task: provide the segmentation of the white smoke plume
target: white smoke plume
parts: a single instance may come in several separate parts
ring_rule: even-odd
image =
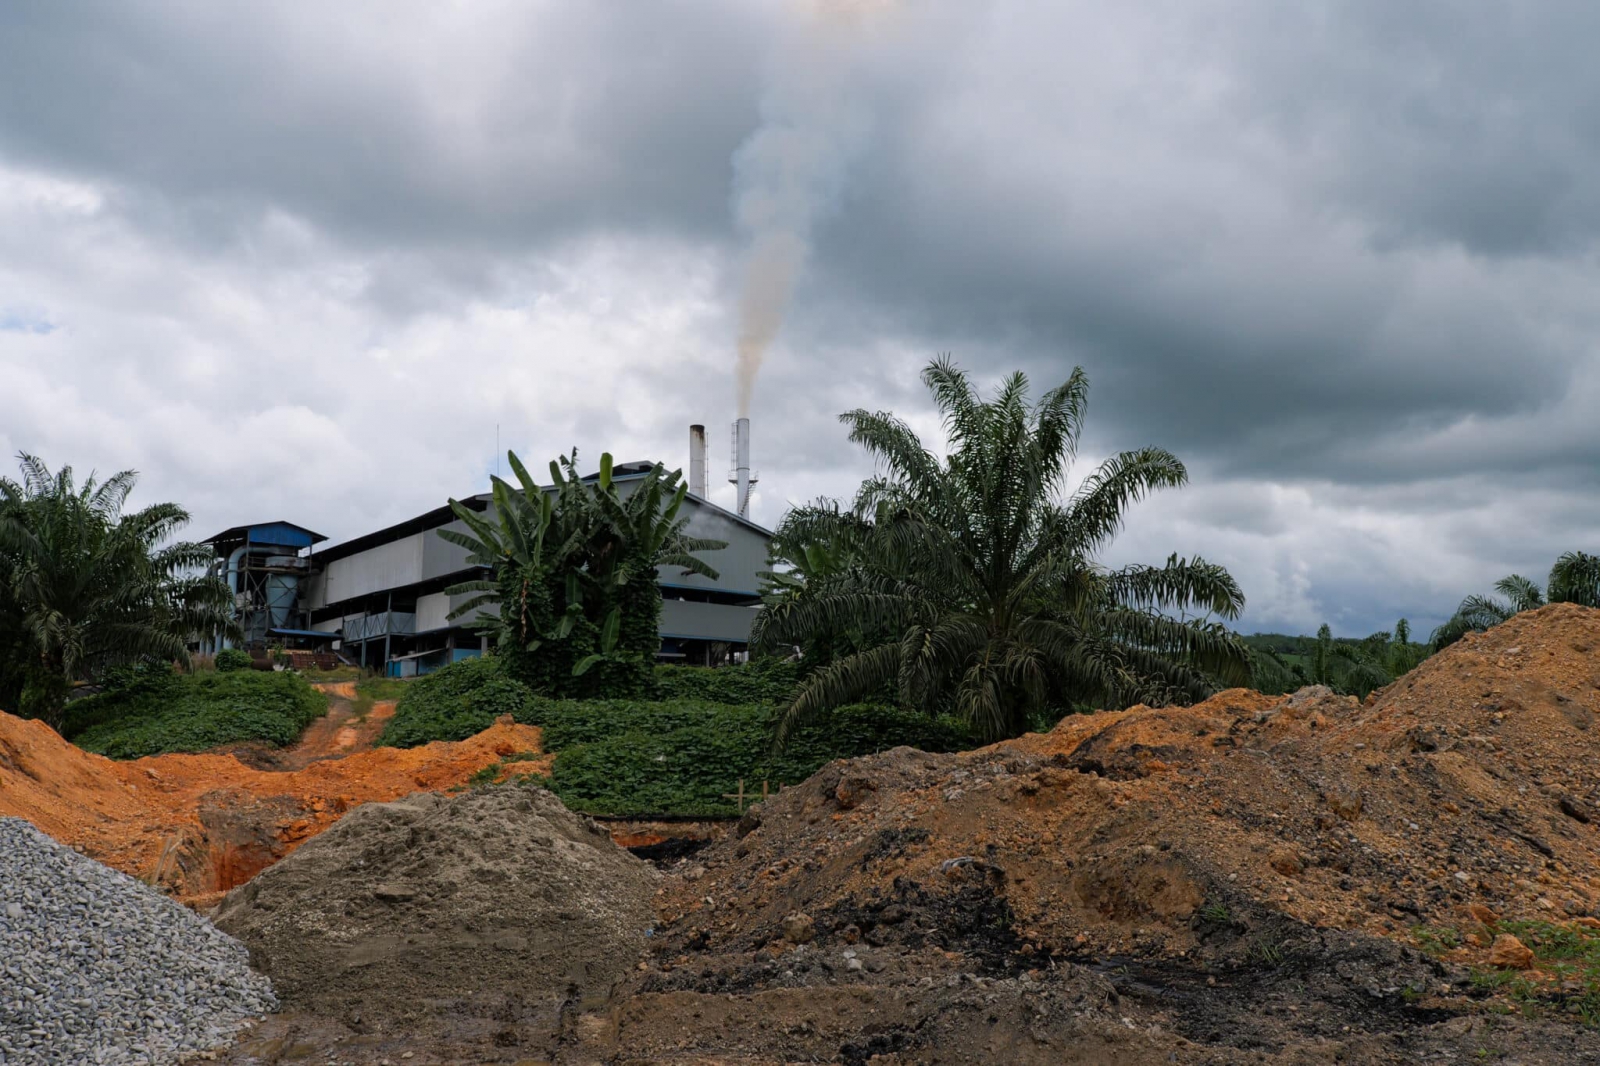
[[[852,77],[870,30],[883,24],[893,0],[811,0],[790,10],[794,25],[778,51],[761,106],[761,125],[734,155],[734,209],[737,222],[750,241],[739,308],[737,348],[737,397],[740,418],[748,416],[755,379],[767,350],[781,327],[798,281],[810,255],[813,227],[838,201],[850,164],[867,140],[869,122]]]

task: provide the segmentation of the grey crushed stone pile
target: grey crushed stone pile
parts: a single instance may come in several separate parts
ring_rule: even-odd
[[[269,980],[249,969],[246,948],[204,919],[142,883],[60,845],[21,819],[0,818],[0,1064],[168,1064],[226,1043],[248,1019],[277,1008]]]

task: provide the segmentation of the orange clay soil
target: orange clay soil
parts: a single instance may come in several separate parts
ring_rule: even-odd
[[[354,682],[317,684],[313,686],[331,695],[328,711],[313,722],[294,745],[278,749],[261,743],[248,743],[217,749],[216,754],[233,754],[248,766],[262,770],[300,770],[317,761],[338,758],[373,749],[385,726],[395,713],[396,701],[378,701],[371,704],[365,714],[359,714],[351,701],[355,698]]]
[[[1206,903],[1247,896],[1303,922],[1391,934],[1418,922],[1466,921],[1468,905],[1486,906],[1505,917],[1556,920],[1600,912],[1600,611],[1558,604],[1514,619],[1445,651],[1363,704],[1316,687],[1285,698],[1232,689],[1190,708],[1145,708],[1066,718],[1054,729],[958,756],[928,756],[905,749],[832,767],[768,804],[762,830],[739,842],[746,858],[726,868],[750,893],[737,924],[798,906],[819,909],[902,876],[943,880],[941,864],[964,857],[1005,867],[1006,896],[1032,941],[1061,947],[1097,938],[1109,949],[1146,931],[1181,948],[1196,938],[1187,921]],[[688,920],[712,886],[695,883],[673,909]],[[735,920],[718,907],[714,927]]]
[[[241,750],[248,765],[234,754],[165,755],[120,762],[81,751],[42,723],[0,713],[0,815],[24,818],[60,841],[133,876],[153,882],[182,899],[201,906],[280,859],[360,803],[393,800],[419,790],[440,791],[464,784],[473,774],[511,754],[539,750],[539,729],[503,720],[467,741],[434,743],[410,749],[380,748],[340,755],[370,741],[383,705],[376,705],[365,722],[356,722],[347,704],[336,702],[329,718],[314,724],[300,744],[280,752]],[[263,760],[291,769],[257,769]]]
[[[915,1011],[890,999],[954,979],[937,968],[995,979],[998,996],[1026,975],[1105,972],[1117,990],[1144,996],[1151,1010],[1135,1012],[1125,998],[1123,1022],[1159,1025],[1228,1058],[1245,1046],[1286,1047],[1391,1025],[1416,1037],[1415,1054],[1455,1052],[1480,1038],[1433,1024],[1480,1011],[1466,967],[1492,965],[1487,943],[1505,918],[1593,925],[1600,901],[1600,611],[1559,604],[1518,617],[1448,649],[1364,703],[1314,688],[1284,698],[1233,689],[1191,708],[1143,708],[1067,718],[1053,730],[959,755],[931,755],[904,748],[829,766],[746,817],[737,836],[699,852],[686,876],[666,882],[650,967],[635,976],[612,1040],[660,1059],[725,1054],[740,1040],[780,1058],[794,1053],[759,1012],[727,1017],[721,1036],[672,1021],[740,990],[756,1000],[800,994],[790,987],[856,986],[877,1020],[811,1011],[818,1047],[893,1023],[904,1027],[905,1048],[925,1046],[947,1010],[925,995]],[[1467,945],[1439,962],[1417,953],[1427,931],[1450,926]],[[1027,1045],[1028,1010],[1018,1007],[1016,1039]],[[1370,1061],[1351,1044],[1349,1061]],[[1308,979],[1329,987],[1306,994]]]

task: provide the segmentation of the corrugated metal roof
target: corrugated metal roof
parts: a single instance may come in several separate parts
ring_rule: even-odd
[[[389,527],[351,539],[318,552],[317,559],[328,562],[395,540],[447,524],[456,517],[446,505]],[[687,498],[769,539],[774,535],[772,531],[736,513],[700,496],[690,493]],[[644,477],[655,464],[641,461],[613,466],[613,481],[630,481]],[[492,494],[481,493],[460,500],[475,511],[484,511],[492,501]],[[599,477],[597,473],[582,477],[583,481],[593,481]],[[544,485],[545,491],[553,491],[554,485]]]
[[[211,544],[249,540],[254,544],[265,546],[306,547],[328,540],[326,536],[290,522],[280,521],[250,524],[233,527],[203,541]]]

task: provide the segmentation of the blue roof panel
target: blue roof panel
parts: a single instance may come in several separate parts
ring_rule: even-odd
[[[308,547],[327,539],[322,535],[293,523],[278,521],[234,527],[208,539],[207,543],[243,541],[247,539],[253,544],[298,548]]]

